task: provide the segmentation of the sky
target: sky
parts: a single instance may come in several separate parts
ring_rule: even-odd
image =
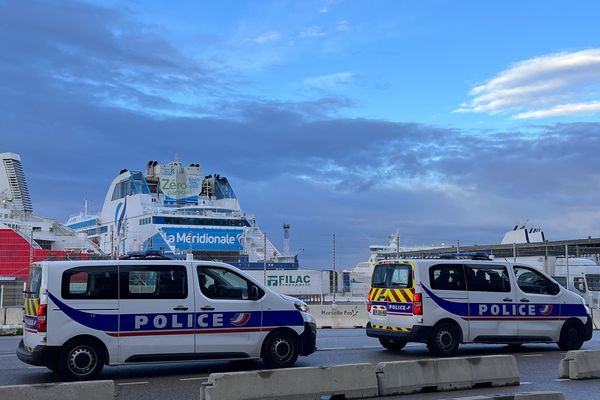
[[[245,211],[256,216],[258,224],[276,245],[282,246],[282,223],[291,223],[291,249],[298,251],[302,266],[328,268],[333,264],[332,235],[336,235],[336,268],[348,268],[368,258],[370,244],[386,244],[397,230],[403,246],[498,243],[505,232],[521,222],[543,229],[550,240],[600,236],[600,49],[599,1],[344,1],[340,0],[236,1],[61,1],[0,1],[0,151],[20,153],[36,213],[62,221],[82,210],[84,198],[98,211],[110,183],[122,168],[144,170],[148,159],[168,163],[177,155],[183,163],[199,163],[205,172],[227,175]]]

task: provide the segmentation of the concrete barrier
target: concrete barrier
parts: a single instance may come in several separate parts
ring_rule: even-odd
[[[489,396],[483,395],[478,396],[466,397],[447,399],[445,400],[565,400],[564,395],[560,392],[526,392],[524,393],[520,393],[505,395],[493,395]]]
[[[0,325],[23,325],[23,309],[20,307],[6,307],[4,308],[0,308]]]
[[[315,317],[318,328],[346,328],[365,327],[368,320],[368,316],[365,304],[338,304],[334,305],[310,305],[310,311]]]
[[[465,389],[481,386],[499,386],[518,385],[520,381],[516,360],[513,356],[507,355],[492,356],[430,359],[379,363],[376,368],[377,379],[379,387],[379,396],[413,393],[423,389],[439,391]]]
[[[352,399],[378,396],[378,388],[375,367],[371,364],[340,365],[328,367],[307,367],[226,373],[214,373],[210,375],[207,382],[202,384],[200,391],[200,400],[213,400],[232,399],[243,400],[262,399],[266,400],[319,399],[324,395],[343,395],[345,399]]]
[[[594,308],[593,310],[592,308],[592,314],[593,328],[596,329],[600,329],[600,309],[598,309]]]
[[[0,336],[13,336],[19,334],[20,331],[19,326],[15,325],[0,325]]]
[[[0,400],[53,400],[57,399],[64,400],[114,400],[117,396],[115,392],[115,386],[113,380],[105,380],[103,381],[75,382],[69,383],[55,383],[26,385],[0,386]]]
[[[576,380],[581,379],[587,379],[600,378],[600,350],[578,350],[576,351],[569,351],[559,365],[559,376],[562,378],[568,378]]]

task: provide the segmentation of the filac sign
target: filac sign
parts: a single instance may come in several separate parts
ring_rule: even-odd
[[[267,274],[267,286],[271,287],[284,286],[292,287],[303,286],[310,286],[311,280],[310,275],[299,275],[295,276],[289,275],[273,275]]]
[[[267,287],[279,293],[289,295],[317,295],[322,293],[323,276],[323,272],[318,270],[269,270],[265,272],[258,270],[249,270],[245,271],[261,282],[265,283]]]

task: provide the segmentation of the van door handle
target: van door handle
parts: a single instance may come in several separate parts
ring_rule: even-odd
[[[214,310],[215,308],[211,306],[205,306],[200,308],[202,309],[200,310],[207,311]]]
[[[188,307],[183,306],[179,305],[181,306],[174,307],[173,310],[180,311],[184,311],[188,310]]]
[[[526,298],[523,298],[519,300],[522,302],[530,302],[530,300]]]
[[[512,298],[507,297],[502,300],[505,302],[511,302],[513,301]]]

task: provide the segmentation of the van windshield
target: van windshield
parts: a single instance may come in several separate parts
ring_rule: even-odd
[[[587,274],[586,277],[587,282],[588,290],[593,291],[600,291],[600,275],[593,275]]]
[[[42,277],[42,271],[41,267],[33,264],[30,268],[25,291],[26,291],[26,297],[31,298],[38,298],[41,285]]]
[[[374,288],[412,288],[411,266],[408,264],[384,264],[376,266],[373,273],[371,286]]]

